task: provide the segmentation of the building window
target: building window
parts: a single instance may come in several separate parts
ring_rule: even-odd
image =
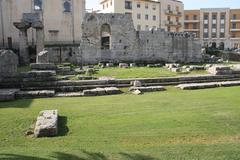
[[[171,17],[169,15],[167,18],[168,21],[171,21]]]
[[[224,38],[225,37],[225,33],[220,33],[220,38]]]
[[[179,20],[179,17],[176,17],[176,21],[178,24]]]
[[[185,29],[189,29],[189,24],[187,22],[185,25]]]
[[[125,9],[132,9],[132,2],[130,1],[125,1]]]
[[[224,20],[225,18],[225,14],[221,14],[221,20]]]
[[[63,5],[64,7],[64,12],[71,12],[71,3],[69,1],[65,1]]]
[[[103,3],[103,9],[105,9],[105,5]]]
[[[185,17],[185,20],[189,20],[189,16],[187,14]]]
[[[146,13],[145,18],[145,20],[148,20],[149,17]]]
[[[169,33],[171,31],[171,29],[169,25],[167,29]]]
[[[141,25],[137,25],[137,30],[140,31],[141,29]]]
[[[179,12],[179,7],[176,7],[176,11]]]
[[[141,19],[141,14],[137,14],[137,19]]]
[[[194,15],[193,18],[193,20],[197,20],[197,15]]]
[[[237,27],[236,23],[232,23],[232,29],[236,29]]]
[[[112,6],[112,0],[110,1],[110,5]]]
[[[145,9],[146,9],[150,8],[148,7],[148,3],[145,4]]]
[[[155,10],[156,10],[156,5],[154,4],[152,9]]]
[[[137,8],[141,8],[141,3],[137,3]]]
[[[217,19],[217,15],[213,14],[215,15],[212,15],[212,19],[215,20]]]
[[[172,6],[168,5],[168,9],[170,12],[171,8],[171,7]]]
[[[34,0],[34,10],[42,10],[42,0]]]
[[[149,26],[147,24],[145,27],[146,32],[148,29],[149,31]]]
[[[233,14],[233,20],[236,20],[237,19],[237,15],[235,14]]]
[[[153,15],[153,21],[156,21],[156,17],[157,16]]]
[[[208,33],[204,33],[203,36],[203,38],[208,38]]]
[[[195,23],[193,23],[193,29],[197,29],[197,24]]]
[[[207,14],[204,15],[204,20],[208,20],[208,18],[209,18]]]

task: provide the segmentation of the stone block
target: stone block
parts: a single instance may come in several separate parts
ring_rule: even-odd
[[[129,68],[129,65],[126,63],[119,63],[119,68]]]
[[[114,67],[114,64],[112,63],[106,63],[106,67],[109,68],[110,67]]]
[[[6,101],[10,101],[15,100],[16,96],[15,98],[16,93],[20,90],[18,89],[0,89],[0,102]]]
[[[121,90],[117,89],[119,88],[113,87],[109,87],[105,88],[99,88],[87,90],[84,90],[83,93],[84,96],[100,96],[107,95],[120,94],[122,93]]]
[[[136,80],[136,81],[131,82],[134,87],[141,87],[142,85],[142,83],[141,82]]]
[[[130,92],[134,92],[134,91],[138,90],[142,92],[150,92],[161,91],[165,91],[166,89],[162,86],[149,86],[147,87],[130,87],[129,90]]]
[[[55,96],[55,91],[53,90],[36,90],[32,91],[20,91],[16,93],[16,97],[20,99],[35,98],[49,98]]]
[[[35,126],[34,133],[35,137],[48,137],[57,136],[58,132],[58,110],[45,110],[40,112],[38,117],[37,118],[36,124]]]
[[[208,71],[209,73],[215,75],[230,75],[234,72],[233,71],[231,68],[232,67],[220,65],[216,65],[211,67],[208,69]]]
[[[41,51],[41,52],[37,54],[37,59],[36,63],[49,63],[49,57],[48,53],[49,55],[48,51],[45,50]]]
[[[51,63],[34,63],[30,64],[31,69],[34,70],[56,70],[57,68],[55,64]]]
[[[5,77],[10,76],[17,73],[18,60],[18,56],[13,52],[10,50],[0,50],[0,77]]]

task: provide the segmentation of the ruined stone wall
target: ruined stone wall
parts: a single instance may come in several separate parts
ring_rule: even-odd
[[[130,15],[120,14],[86,14],[82,27],[83,33],[82,39],[80,44],[81,50],[77,56],[78,63],[87,63],[110,62],[118,63],[119,62],[144,62],[148,63],[164,61],[167,62],[198,62],[202,60],[201,53],[201,46],[199,42],[195,40],[193,34],[181,33],[170,33],[160,29],[156,30],[148,31],[143,31],[137,32],[134,28],[132,19]],[[102,39],[105,35],[105,30],[103,30],[103,26],[109,26],[110,42],[110,49],[103,49]]]

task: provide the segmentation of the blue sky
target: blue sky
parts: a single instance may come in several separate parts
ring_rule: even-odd
[[[240,8],[240,0],[181,0],[184,2],[185,8],[186,9],[191,9],[208,8]],[[86,0],[87,9],[91,9],[92,8],[96,9],[98,5],[99,1],[100,0]]]

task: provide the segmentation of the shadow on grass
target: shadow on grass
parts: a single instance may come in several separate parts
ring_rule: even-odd
[[[68,121],[66,116],[59,116],[58,119],[58,136],[66,136],[68,134],[69,130],[68,126],[67,125],[67,121]]]
[[[124,153],[119,153],[120,155],[126,158],[126,160],[159,160],[159,159],[151,157],[152,156],[148,156],[140,154],[134,154],[136,153],[132,154]]]
[[[4,102],[0,102],[0,109],[5,108],[28,108],[31,104],[33,100],[31,99],[25,99],[21,100],[17,100]]]
[[[99,153],[90,152],[83,150],[82,149],[82,153],[83,153],[81,157],[80,156],[66,153],[58,152],[54,152],[51,156],[50,155],[51,159],[62,160],[112,160],[110,159],[109,159],[103,154],[99,152]],[[14,154],[0,154],[0,159],[3,160],[48,160],[48,159],[31,156],[27,156]],[[123,158],[125,160],[159,160],[159,159],[144,155],[139,154],[119,153]]]
[[[0,159],[3,160],[48,160],[48,159],[36,157],[31,156],[27,156],[14,154],[0,154]]]

